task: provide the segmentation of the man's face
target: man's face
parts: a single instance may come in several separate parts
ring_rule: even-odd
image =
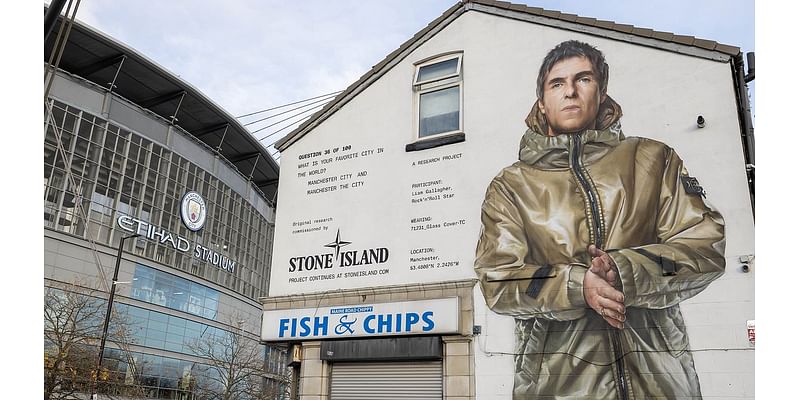
[[[548,123],[548,135],[553,136],[565,133],[571,133],[593,128],[598,111],[600,102],[605,99],[605,94],[601,94],[598,79],[589,60],[584,57],[573,57],[558,61],[548,73],[544,81],[543,97],[539,101],[540,110],[544,113]]]

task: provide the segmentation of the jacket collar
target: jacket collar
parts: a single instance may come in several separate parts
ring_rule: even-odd
[[[527,129],[520,142],[519,159],[529,165],[545,169],[558,168],[565,168],[569,166],[569,156],[570,138],[577,136],[573,134],[563,134],[555,136],[547,136],[547,123],[543,113],[539,109],[537,100],[526,119]],[[586,130],[578,133],[577,137],[583,145],[584,163],[590,163],[600,158],[619,143],[624,137],[619,120],[622,115],[621,108],[610,96],[606,96],[606,100],[600,103],[596,125],[598,129]]]

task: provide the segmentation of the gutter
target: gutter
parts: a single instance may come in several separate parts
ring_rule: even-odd
[[[747,179],[750,195],[753,216],[755,216],[755,149],[754,130],[749,99],[747,93],[747,88],[746,83],[755,80],[755,58],[754,53],[748,53],[747,57],[750,68],[745,78],[744,63],[744,59],[741,51],[731,60],[733,61],[732,68],[738,113],[740,121],[741,134]]]

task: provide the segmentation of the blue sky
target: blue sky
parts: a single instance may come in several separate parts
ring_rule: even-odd
[[[454,4],[455,0],[323,0],[283,1],[230,0],[223,2],[209,0],[135,1],[109,0],[81,1],[78,18],[135,49],[183,78],[236,116],[343,89],[418,31]],[[745,52],[754,51],[754,1],[693,0],[647,1],[583,1],[527,0],[525,4],[647,28],[694,36],[740,47]],[[288,132],[290,128],[261,142],[267,146]],[[254,131],[276,120],[269,120],[249,127]],[[290,122],[257,133],[257,138]]]

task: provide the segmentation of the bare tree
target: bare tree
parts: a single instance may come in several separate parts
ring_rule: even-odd
[[[194,354],[205,359],[207,363],[198,367],[199,373],[196,377],[195,391],[199,399],[208,400],[261,400],[281,398],[281,394],[275,393],[265,383],[266,379],[264,360],[264,346],[259,344],[258,340],[247,335],[244,329],[245,322],[234,316],[229,319],[231,326],[238,326],[238,331],[224,331],[220,334],[208,334],[189,343],[189,347]]]
[[[79,293],[61,288],[49,288],[45,290],[44,313],[44,333],[45,343],[44,366],[44,400],[73,398],[74,393],[85,389],[89,383],[95,368],[97,359],[92,346],[101,331],[105,312],[103,302],[91,295],[94,291]]]
[[[103,367],[97,372],[98,354],[97,346],[102,330],[106,310],[105,293],[77,284],[56,284],[52,287],[46,288],[44,296],[44,400],[75,399],[77,393],[88,392],[94,380],[98,392],[110,394],[117,391],[136,396],[142,394],[140,383],[141,372],[134,361],[129,346],[132,341],[132,332],[130,324],[126,316],[112,312],[108,338],[122,353],[132,372],[123,377]]]

